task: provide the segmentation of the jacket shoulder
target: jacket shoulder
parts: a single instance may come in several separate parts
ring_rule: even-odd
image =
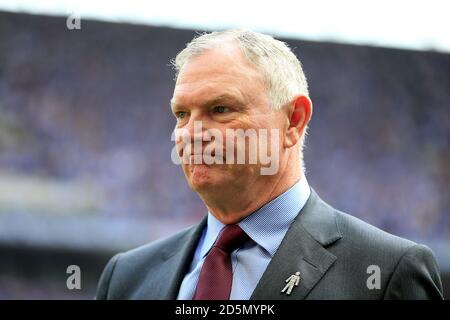
[[[413,241],[391,234],[353,216],[343,212],[336,210],[335,211],[336,222],[345,242],[350,242],[355,248],[362,247],[369,252],[373,251],[375,253],[385,253],[401,255],[405,253],[409,249],[418,244]]]
[[[96,299],[116,299],[131,298],[135,293],[139,291],[143,279],[154,271],[160,271],[160,264],[178,250],[180,245],[184,244],[191,239],[192,235],[200,226],[194,225],[165,238],[151,242],[131,250],[119,253],[110,259],[103,271],[97,287]]]
[[[340,240],[342,243],[340,247],[336,246],[335,253],[341,257],[340,269],[351,270],[356,279],[366,280],[373,268],[378,268],[381,274],[381,289],[379,298],[390,299],[442,299],[442,287],[439,268],[434,254],[429,247],[386,232],[357,218],[337,210],[336,215],[337,224],[343,236]],[[366,289],[365,281],[361,281],[361,288]],[[376,290],[372,290],[370,294],[375,294]],[[367,294],[368,290],[362,290]]]

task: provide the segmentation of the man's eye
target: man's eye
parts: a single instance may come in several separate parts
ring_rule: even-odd
[[[230,108],[223,106],[216,106],[213,111],[216,113],[226,113],[231,111]]]
[[[185,118],[187,114],[187,113],[183,111],[179,111],[175,113],[176,118],[181,119]]]

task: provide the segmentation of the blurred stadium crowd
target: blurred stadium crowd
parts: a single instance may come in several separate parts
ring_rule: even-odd
[[[173,144],[170,138],[175,123],[168,107],[174,83],[169,61],[195,35],[194,31],[83,21],[81,30],[67,30],[64,18],[0,13],[0,246],[110,251],[123,250],[169,234],[197,221],[207,212],[199,199],[187,186],[180,168],[172,163],[170,156]],[[389,232],[427,244],[434,249],[443,268],[450,268],[450,54],[421,52],[292,40],[285,40],[302,61],[309,82],[314,111],[305,150],[306,174],[310,185],[329,203]],[[0,298],[19,297],[25,286],[0,273]],[[39,291],[28,296],[45,298],[47,293]]]

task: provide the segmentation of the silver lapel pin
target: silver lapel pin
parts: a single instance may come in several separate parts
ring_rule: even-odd
[[[284,292],[288,295],[290,295],[294,287],[294,286],[298,286],[300,281],[300,272],[295,272],[297,273],[293,274],[288,278],[284,281],[287,283],[283,289],[282,288],[281,293],[285,293]]]

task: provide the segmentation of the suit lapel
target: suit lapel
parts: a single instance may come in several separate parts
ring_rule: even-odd
[[[183,279],[190,266],[198,242],[204,228],[207,220],[205,216],[200,223],[195,226],[185,234],[182,240],[178,242],[178,247],[174,248],[168,248],[163,254],[165,261],[162,263],[161,268],[162,272],[159,273],[157,281],[161,284],[157,287],[162,288],[159,294],[160,298],[166,300],[176,300],[180,286]]]
[[[334,210],[319,198],[315,192],[311,188],[311,195],[304,207],[292,224],[275,255],[272,259],[254,291],[250,299],[258,300],[265,299],[280,299],[293,300],[304,299],[323,276],[329,269],[335,261],[337,257],[324,248],[342,237],[337,227],[334,214]],[[286,284],[286,279],[296,272],[300,272],[300,281],[298,286],[294,287],[290,295],[280,292]]]

